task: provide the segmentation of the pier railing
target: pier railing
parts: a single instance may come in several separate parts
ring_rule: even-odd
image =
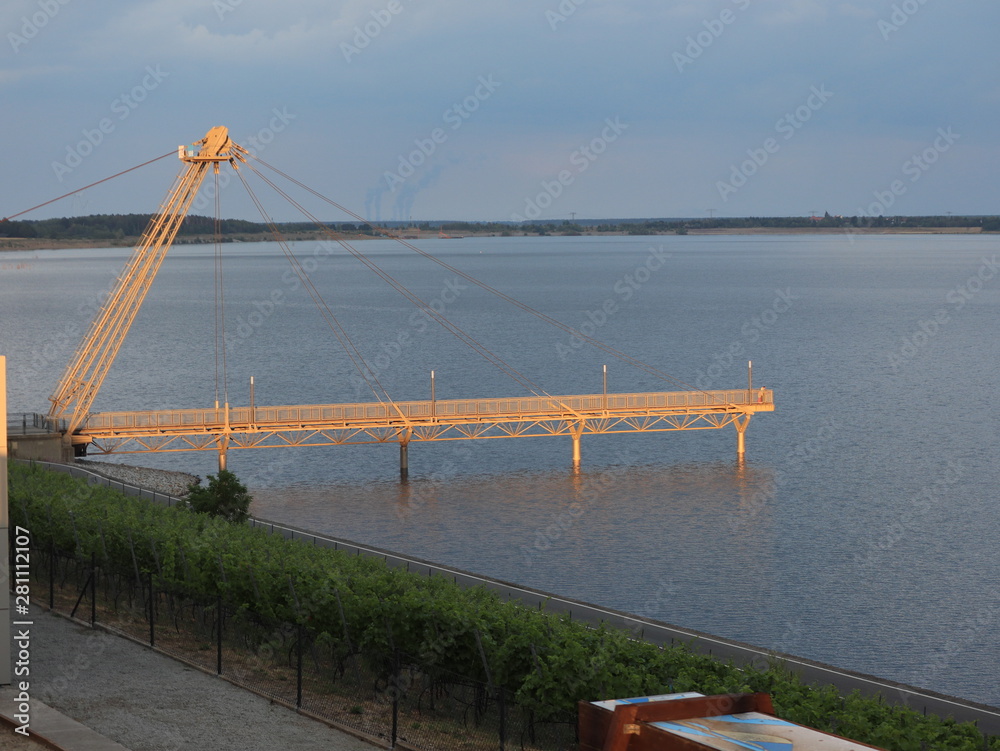
[[[52,420],[49,416],[38,413],[29,412],[27,413],[9,413],[7,417],[7,427],[8,435],[53,432],[57,432],[66,428],[66,420]]]
[[[773,391],[765,389],[753,390],[735,390],[665,392],[478,399],[408,401],[391,403],[348,403],[344,404],[242,407],[97,413],[89,416],[83,427],[84,432],[100,430],[203,428],[209,431],[237,424],[296,426],[322,422],[351,424],[355,423],[392,425],[413,421],[460,421],[497,418],[524,419],[571,417],[579,413],[591,415],[603,413],[642,413],[646,411],[723,411],[730,408],[761,410],[773,409]]]

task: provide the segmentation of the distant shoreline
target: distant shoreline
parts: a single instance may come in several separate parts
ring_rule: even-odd
[[[925,227],[903,228],[896,227],[848,228],[839,227],[775,228],[756,227],[752,228],[729,228],[691,229],[687,231],[686,236],[707,235],[872,235],[982,234],[981,227]],[[24,238],[0,238],[0,251],[17,251],[104,248],[133,248],[140,241],[139,237],[111,240]],[[658,232],[647,235],[622,232],[595,232],[577,233],[550,233],[541,237],[580,236],[678,236],[673,232]],[[505,236],[498,232],[468,233],[454,239],[509,236],[514,237],[540,237],[536,232],[511,232]],[[290,242],[332,241],[324,232],[284,238]],[[228,238],[226,244],[269,242],[274,241],[263,235],[259,237],[242,236],[237,239]],[[210,244],[215,241],[211,238],[185,238],[174,245],[199,244]],[[365,234],[345,235],[341,239],[353,242],[361,240],[386,239]],[[438,239],[437,231],[428,231],[418,236],[405,236],[405,240]]]

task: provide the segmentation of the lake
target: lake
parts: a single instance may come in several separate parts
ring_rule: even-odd
[[[415,241],[422,249],[536,309],[700,389],[745,388],[751,358],[755,385],[775,389],[776,412],[756,415],[747,431],[747,461],[736,463],[734,429],[584,437],[582,469],[572,472],[568,437],[411,444],[409,483],[399,483],[396,445],[231,451],[228,466],[251,487],[261,516],[692,628],[994,705],[1000,705],[1000,532],[995,371],[1000,361],[1000,284],[996,237],[943,235],[754,235],[724,236],[479,238]],[[257,405],[370,401],[375,400],[275,243],[225,245],[226,371],[217,393],[234,405],[248,404],[251,375]],[[428,319],[342,249],[300,242],[292,248],[338,321],[394,399],[429,399],[432,369],[438,399],[525,395],[527,390]],[[94,406],[94,410],[211,406],[217,398],[213,247],[173,247]],[[130,253],[127,248],[0,253],[0,353],[8,355],[9,411],[47,411],[48,398],[100,298]],[[674,390],[669,383],[587,346],[391,241],[370,240],[354,246],[515,369],[552,394],[601,393],[604,364],[612,392]],[[112,457],[121,461],[209,474],[218,467],[213,453]]]

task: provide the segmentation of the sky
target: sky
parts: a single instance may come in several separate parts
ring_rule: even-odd
[[[494,220],[738,216],[997,214],[1000,4],[993,0],[853,0],[287,0],[5,0],[0,11],[0,216],[9,216],[68,192],[74,195],[21,218],[155,211],[181,168],[175,150],[220,125],[260,158],[369,220]],[[221,188],[221,216],[260,220],[238,179]],[[259,184],[266,211],[279,222],[302,219],[294,208]],[[174,155],[97,187],[80,190],[95,181],[168,153]],[[212,216],[214,201],[203,191],[193,212]],[[326,205],[310,208],[332,222],[350,219]]]

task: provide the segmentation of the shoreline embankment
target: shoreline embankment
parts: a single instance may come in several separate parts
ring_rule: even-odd
[[[842,235],[848,236],[863,235],[899,235],[982,234],[982,227],[925,227],[903,228],[897,227],[845,228],[841,227],[773,228],[752,228],[688,229],[684,236],[721,235]],[[133,248],[142,238],[128,237],[116,240],[68,240],[36,238],[0,238],[0,251],[31,251],[77,249]],[[572,236],[589,237],[639,236],[643,237],[678,236],[675,232],[642,233],[612,232],[594,232],[548,233],[546,237]],[[504,233],[492,232],[470,232],[457,239],[488,237],[539,237],[536,232],[515,230]],[[262,235],[258,237],[253,236],[227,237],[224,244],[271,242],[274,238]],[[290,242],[332,241],[328,235],[319,233],[299,235],[283,238]],[[214,237],[182,238],[173,244],[210,244],[214,242]],[[364,234],[346,235],[339,238],[350,242],[389,238]],[[406,240],[437,239],[437,234],[430,230],[417,236],[406,235]]]
[[[657,644],[684,643],[694,650],[724,661],[731,659],[734,663],[760,665],[775,660],[782,662],[809,684],[820,685],[832,684],[844,696],[856,690],[867,696],[881,696],[883,701],[944,717],[950,716],[961,722],[975,722],[983,733],[1000,736],[1000,708],[861,673],[639,616],[423,560],[374,547],[311,532],[269,520],[251,518],[250,525],[289,539],[297,539],[312,545],[335,548],[351,554],[380,558],[390,567],[403,569],[421,576],[441,576],[463,587],[483,587],[494,592],[504,600],[514,600],[527,607],[545,609],[598,627],[602,625],[620,628],[641,639]],[[127,494],[143,497],[167,505],[176,505],[180,499],[164,491],[111,479],[111,475],[123,466],[128,477],[149,482],[180,482],[192,476],[182,473],[92,462],[63,465],[38,462],[50,469],[78,476],[93,475],[90,464],[100,464],[104,471],[101,476],[109,486],[118,488]]]

